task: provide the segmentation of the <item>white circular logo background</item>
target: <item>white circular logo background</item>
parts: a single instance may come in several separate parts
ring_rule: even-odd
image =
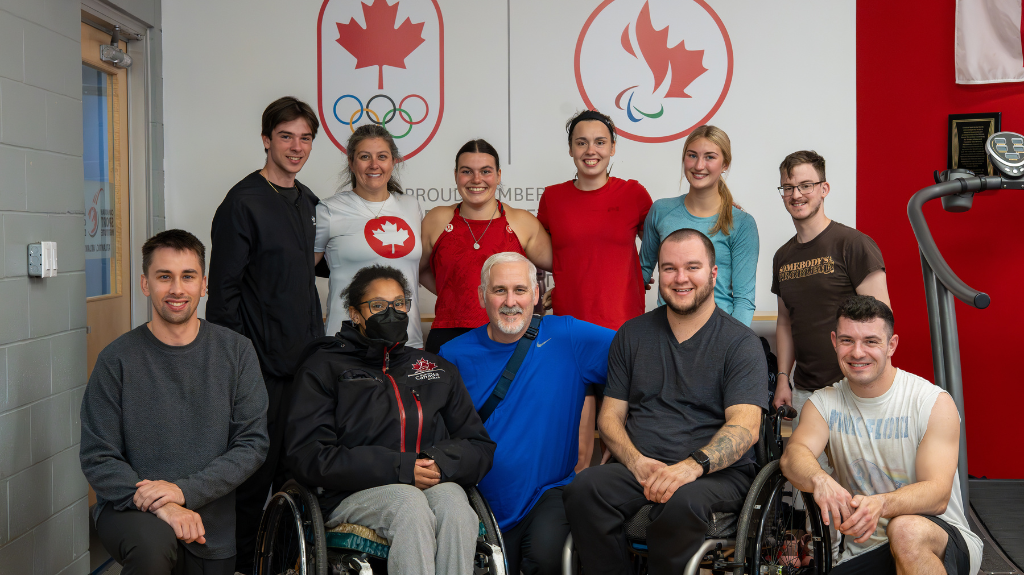
[[[621,136],[644,142],[664,142],[679,139],[714,116],[727,95],[731,82],[733,63],[731,42],[721,18],[702,0],[605,0],[591,15],[581,31],[576,47],[575,70],[578,88],[587,106],[611,116]]]

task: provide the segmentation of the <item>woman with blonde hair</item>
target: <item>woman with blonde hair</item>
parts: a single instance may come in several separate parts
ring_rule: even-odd
[[[643,239],[640,257],[643,277],[650,282],[657,263],[658,251],[662,239],[674,231],[683,228],[697,229],[705,233],[714,244],[718,274],[714,290],[716,305],[749,327],[753,318],[757,260],[759,252],[759,239],[755,219],[736,204],[723,176],[732,163],[731,144],[728,135],[722,129],[709,125],[704,125],[695,129],[685,141],[682,162],[683,176],[689,184],[689,192],[678,197],[656,200],[645,220]]]

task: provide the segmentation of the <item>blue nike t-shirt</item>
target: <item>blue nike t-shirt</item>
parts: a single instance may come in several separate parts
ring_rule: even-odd
[[[579,453],[579,423],[587,385],[606,383],[609,347],[615,331],[567,316],[544,316],[538,334],[506,395],[485,424],[489,435],[497,444],[492,469],[477,486],[489,503],[502,531],[510,529],[522,520],[547,489],[567,484],[572,480]],[[478,410],[489,398],[518,343],[503,344],[490,340],[485,324],[441,346],[440,355],[456,365]]]

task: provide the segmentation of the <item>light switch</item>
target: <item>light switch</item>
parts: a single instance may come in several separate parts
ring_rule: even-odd
[[[56,242],[51,242],[45,241],[28,245],[28,275],[34,277],[52,277],[56,276],[57,270],[57,249]]]

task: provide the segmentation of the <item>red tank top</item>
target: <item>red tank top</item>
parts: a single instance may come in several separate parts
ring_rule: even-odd
[[[485,310],[479,305],[478,290],[483,263],[492,255],[503,252],[515,252],[526,256],[521,243],[506,219],[504,208],[499,201],[499,216],[492,220],[464,220],[460,214],[461,203],[455,207],[454,216],[436,240],[430,262],[436,279],[437,297],[433,328],[476,328],[489,322]],[[474,235],[481,248],[474,249]]]

